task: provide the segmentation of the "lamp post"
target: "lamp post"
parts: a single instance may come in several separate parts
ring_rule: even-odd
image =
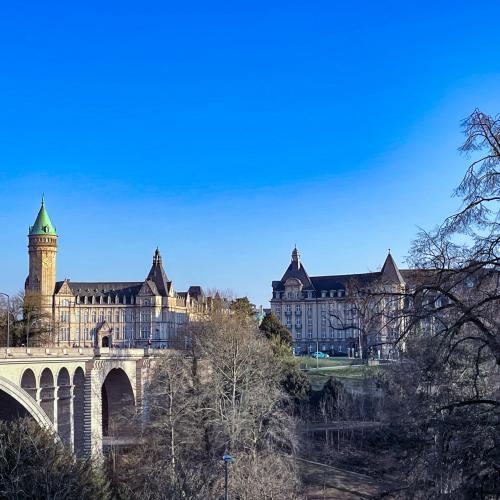
[[[223,458],[225,465],[225,497],[224,495],[225,500],[228,500],[228,463],[232,461],[233,461],[234,458],[232,456],[228,454],[224,454],[222,458]]]
[[[10,297],[8,294],[0,292],[0,295],[5,296],[7,299],[7,348],[11,347],[10,346]]]

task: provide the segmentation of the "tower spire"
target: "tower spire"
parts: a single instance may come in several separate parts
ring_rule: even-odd
[[[56,229],[53,225],[51,221],[47,211],[45,207],[44,196],[42,193],[41,206],[33,226],[30,226],[29,231],[29,235],[56,235]]]
[[[158,290],[162,296],[168,296],[169,282],[166,274],[163,267],[162,263],[162,259],[158,246],[154,253],[153,259],[153,263],[149,273],[146,279],[154,282]]]

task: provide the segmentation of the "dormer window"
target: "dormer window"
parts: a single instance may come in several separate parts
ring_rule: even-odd
[[[327,292],[325,291],[321,291],[321,296],[322,298],[326,298],[327,294]]]

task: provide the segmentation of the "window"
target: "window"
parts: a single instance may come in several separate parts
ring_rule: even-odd
[[[295,308],[295,314],[301,314],[302,312],[302,310],[301,305],[296,305]]]
[[[313,333],[312,331],[308,331],[308,338],[311,339],[313,338]]]
[[[70,304],[69,300],[67,299],[63,299],[62,302],[62,306],[69,306]]]
[[[116,323],[120,322],[120,313],[118,309],[115,313],[115,322],[118,322]]]
[[[112,321],[112,312],[110,309],[107,313],[107,319],[108,323],[111,323]]]
[[[307,322],[308,325],[311,326],[312,326],[313,322],[312,317],[308,317]]]
[[[115,328],[114,329],[115,337],[116,339],[120,339],[120,329],[121,328],[117,327]]]
[[[132,338],[133,329],[132,325],[127,325],[125,328],[125,335],[128,339]]]
[[[60,316],[60,321],[63,323],[67,323],[68,321],[68,312],[66,311],[61,311]]]
[[[89,322],[89,314],[88,310],[85,310],[84,313],[84,322],[87,323]]]
[[[144,339],[148,338],[149,337],[151,332],[151,328],[150,325],[146,324],[142,324],[141,327],[141,338]]]
[[[102,322],[104,321],[104,312],[102,309],[99,313],[99,321]]]
[[[296,332],[296,338],[297,340],[301,340],[302,334],[301,332]]]
[[[141,314],[141,322],[146,322],[151,321],[151,313],[146,311],[142,311]]]
[[[321,296],[322,298],[326,298],[327,292],[325,291],[321,291]]]
[[[326,332],[327,331],[323,330],[322,329],[321,336],[322,339],[326,339]]]
[[[80,310],[77,310],[75,314],[75,319],[77,323],[79,323],[81,319],[81,314]]]
[[[332,328],[330,331],[330,338],[333,339],[334,339],[334,331]]]

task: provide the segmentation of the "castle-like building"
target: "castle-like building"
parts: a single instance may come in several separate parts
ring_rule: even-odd
[[[210,300],[199,286],[191,286],[187,292],[176,292],[163,267],[161,254],[157,248],[154,254],[151,268],[145,280],[134,282],[90,282],[56,281],[57,234],[43,201],[34,224],[29,229],[29,273],[25,285],[25,295],[36,303],[44,317],[51,319],[56,343],[60,345],[77,346],[117,346],[122,347],[151,345],[156,346],[174,347],[185,342],[182,332],[189,319],[198,317],[208,309]]]
[[[390,356],[390,342],[397,334],[394,321],[390,321],[390,311],[403,306],[399,298],[391,300],[391,293],[378,295],[366,292],[394,292],[394,298],[407,289],[414,273],[412,270],[399,270],[389,251],[381,271],[359,274],[316,276],[309,276],[301,260],[298,249],[294,247],[291,257],[291,261],[281,280],[272,282],[273,295],[271,299],[271,310],[292,333],[296,354],[318,351],[334,354],[360,355],[360,349],[365,349],[373,356]]]

